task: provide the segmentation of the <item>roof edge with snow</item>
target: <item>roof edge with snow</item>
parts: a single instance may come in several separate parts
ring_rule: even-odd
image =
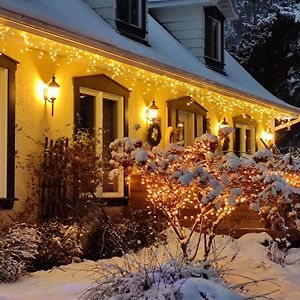
[[[66,44],[94,53],[143,69],[150,71],[154,73],[167,76],[193,85],[211,90],[224,95],[236,98],[242,98],[248,102],[258,104],[272,109],[273,108],[286,113],[296,115],[300,115],[300,108],[292,106],[278,99],[272,95],[275,98],[261,97],[260,93],[252,94],[250,89],[244,90],[240,90],[226,82],[221,81],[217,78],[206,76],[206,74],[196,73],[192,70],[175,65],[171,65],[166,61],[162,60],[158,60],[150,56],[144,56],[144,53],[135,53],[127,49],[123,49],[116,44],[101,40],[98,37],[94,38],[87,35],[89,34],[82,34],[56,25],[52,25],[51,23],[6,9],[0,7],[0,20],[6,25],[22,30]],[[235,67],[239,64],[235,63]],[[256,82],[259,87],[260,85]]]

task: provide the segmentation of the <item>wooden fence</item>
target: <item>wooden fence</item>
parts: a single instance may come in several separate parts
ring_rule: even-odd
[[[58,217],[65,214],[66,210],[68,206],[67,196],[68,190],[67,192],[66,176],[65,172],[67,163],[65,153],[68,149],[69,142],[68,139],[62,139],[55,142],[53,140],[49,140],[46,136],[45,141],[44,155],[42,167],[41,186],[41,213],[44,218]],[[72,180],[69,177],[68,180]]]

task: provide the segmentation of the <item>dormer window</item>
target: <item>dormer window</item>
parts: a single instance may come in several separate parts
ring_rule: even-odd
[[[205,10],[205,61],[207,66],[224,74],[224,22],[225,18],[217,8],[213,7],[206,7]]]
[[[144,40],[146,33],[146,0],[117,0],[117,15],[116,24],[119,31],[123,34],[129,37],[139,41],[145,42]]]

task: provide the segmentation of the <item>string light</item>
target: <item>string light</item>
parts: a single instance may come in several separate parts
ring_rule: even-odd
[[[276,109],[253,103],[247,102],[241,99],[226,96],[162,75],[157,74],[128,65],[103,56],[54,41],[0,24],[0,51],[4,53],[9,53],[11,45],[18,45],[20,56],[24,55],[29,52],[36,55],[39,60],[49,59],[59,67],[63,61],[68,65],[75,63],[82,63],[86,65],[86,73],[107,72],[111,78],[120,81],[129,89],[133,89],[139,81],[144,83],[146,87],[143,92],[143,96],[148,96],[155,91],[165,92],[172,95],[174,98],[180,96],[190,96],[192,100],[188,103],[189,105],[194,101],[205,107],[209,106],[211,110],[221,115],[228,114],[247,111],[251,118],[255,118],[259,122],[270,124],[273,119],[287,119],[291,117],[288,113]]]

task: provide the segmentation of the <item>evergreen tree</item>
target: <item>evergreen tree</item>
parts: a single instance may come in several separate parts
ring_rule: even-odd
[[[257,80],[268,90],[280,98],[295,105],[300,106],[300,52],[299,48],[300,40],[300,7],[299,0],[245,0],[241,1],[236,1],[236,5],[241,14],[240,20],[234,21],[227,27],[227,47],[229,51],[252,75]]]

